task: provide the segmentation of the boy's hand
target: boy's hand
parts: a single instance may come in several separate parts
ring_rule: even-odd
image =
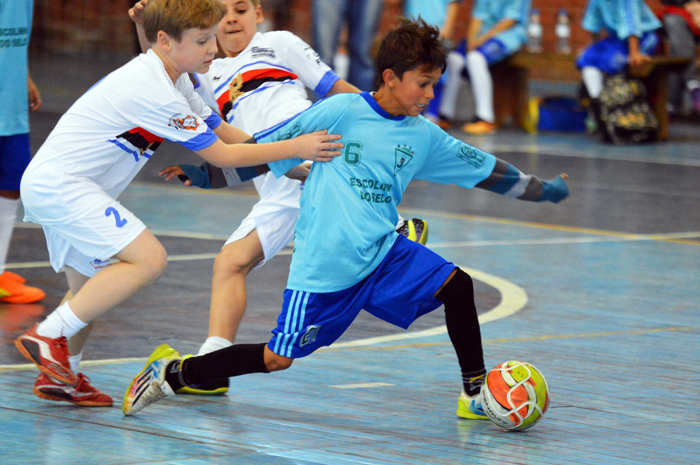
[[[341,139],[342,135],[333,134],[331,135],[327,134],[327,130],[323,130],[299,136],[295,140],[299,143],[296,153],[297,157],[305,160],[326,162],[331,160],[335,157],[341,155],[341,151],[336,149],[340,149],[344,147],[343,143],[331,142]]]
[[[175,165],[167,167],[159,172],[159,176],[164,176],[166,181],[170,181],[173,177],[177,176],[183,181],[186,186],[191,186],[192,182],[185,174],[182,168],[178,165]]]
[[[290,170],[285,174],[288,178],[301,181],[303,183],[305,182],[309,175],[311,167],[311,163],[304,163]]]
[[[135,24],[142,24],[143,18],[143,12],[145,7],[149,0],[140,0],[140,1],[133,6],[133,7],[128,10],[128,14],[129,16]]]
[[[565,180],[569,178],[567,174],[561,174],[554,179],[547,181],[543,181],[544,187],[543,192],[539,200],[540,201],[549,201],[555,203],[557,203],[569,196],[569,190]]]
[[[640,68],[647,62],[651,61],[651,57],[645,54],[637,52],[630,52],[628,59],[628,63],[632,69],[636,69]]]

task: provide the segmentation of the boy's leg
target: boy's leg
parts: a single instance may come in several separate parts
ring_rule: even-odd
[[[485,419],[486,417],[481,406],[480,393],[486,372],[484,363],[479,321],[474,299],[473,282],[470,276],[457,267],[434,297],[444,303],[447,330],[457,355],[462,374],[463,390],[458,403],[457,415],[463,418],[474,419]]]
[[[214,265],[212,285],[212,295],[210,307],[210,320],[208,337],[222,338],[233,344],[239,326],[247,305],[246,276],[265,258],[262,246],[258,236],[257,230],[254,230],[244,238],[224,246],[216,258]],[[199,355],[210,352],[204,344],[200,350]]]
[[[42,323],[27,331],[14,342],[23,355],[35,363],[41,371],[61,382],[76,386],[80,380],[69,367],[67,341],[92,321],[112,308],[126,300],[142,288],[156,280],[163,272],[167,264],[167,256],[164,248],[148,230],[144,230],[121,251],[114,255],[122,261],[108,266],[89,278],[73,298],[56,309]]]

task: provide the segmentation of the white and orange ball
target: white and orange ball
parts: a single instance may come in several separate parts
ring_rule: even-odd
[[[508,361],[498,365],[488,372],[481,392],[482,396],[482,407],[487,416],[500,427],[510,430],[523,430],[529,428],[539,421],[549,408],[550,396],[548,385],[543,375],[531,364],[519,361]]]

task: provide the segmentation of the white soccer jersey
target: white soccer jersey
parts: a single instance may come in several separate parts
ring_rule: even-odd
[[[115,200],[152,155],[164,139],[179,143],[192,150],[206,148],[218,139],[208,125],[214,128],[220,123],[220,118],[200,99],[186,73],[174,85],[166,71],[162,62],[153,51],[149,50],[104,78],[83,95],[63,116],[31,162],[22,179],[22,197],[28,207],[25,219],[43,224],[62,223],[80,217],[80,212],[73,213],[74,218],[63,218],[51,214],[52,208],[56,211],[65,211],[61,206],[80,200],[86,181],[96,184]]]
[[[292,33],[285,30],[265,33],[256,33],[246,48],[235,57],[216,59],[206,74],[197,74],[198,84],[194,87],[206,103],[217,110],[226,121],[250,135],[267,129],[294,116],[310,106],[306,86],[324,97],[339,78],[318,56],[310,46]],[[298,208],[300,192],[299,182],[284,178],[277,179],[269,173],[255,179],[254,183],[263,201],[255,207],[257,215],[269,213],[278,206]]]

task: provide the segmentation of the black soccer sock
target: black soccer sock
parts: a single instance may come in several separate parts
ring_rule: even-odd
[[[172,389],[176,390],[185,385],[200,385],[209,380],[226,378],[253,373],[268,373],[264,360],[264,350],[266,343],[259,344],[237,344],[200,356],[189,358],[184,360],[177,371],[173,373],[172,365],[168,367],[166,378]]]
[[[470,276],[458,268],[453,277],[440,291],[435,297],[444,303],[447,329],[448,333],[456,352],[461,369],[465,392],[469,395],[477,394],[482,386],[486,371],[483,359],[483,352],[477,312],[474,300],[473,282]]]

